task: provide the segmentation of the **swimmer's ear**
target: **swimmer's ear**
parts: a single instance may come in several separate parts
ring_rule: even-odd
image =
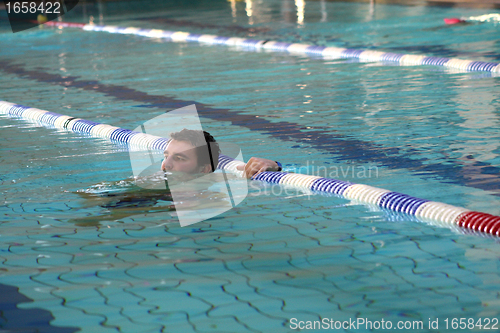
[[[212,172],[212,168],[210,164],[205,164],[204,166],[200,167],[200,173],[208,173]]]

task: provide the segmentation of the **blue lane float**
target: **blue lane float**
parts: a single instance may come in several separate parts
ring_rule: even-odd
[[[204,34],[192,34],[187,32],[175,31],[170,31],[155,29],[143,29],[131,27],[125,27],[109,26],[62,22],[51,21],[44,24],[50,26],[80,28],[86,31],[102,31],[110,33],[124,34],[128,34],[153,38],[162,38],[168,41],[177,42],[195,42],[205,44],[218,45],[237,46],[251,49],[293,53],[294,54],[320,56],[329,59],[354,58],[361,61],[388,62],[405,66],[417,66],[421,65],[438,66],[465,71],[480,71],[496,73],[500,73],[500,63],[477,61],[421,55],[405,54],[359,49],[352,49],[320,46],[296,43],[290,43],[275,41],[249,39],[236,37],[228,37]]]

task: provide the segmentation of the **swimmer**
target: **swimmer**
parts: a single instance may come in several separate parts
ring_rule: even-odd
[[[102,221],[120,220],[133,215],[156,212],[173,212],[177,209],[190,209],[194,206],[201,209],[208,204],[212,206],[218,203],[222,205],[227,204],[223,195],[207,190],[211,182],[183,182],[199,175],[213,173],[218,161],[220,150],[218,143],[208,132],[184,129],[178,132],[171,133],[169,142],[164,152],[164,158],[161,165],[161,171],[169,173],[172,178],[182,181],[183,194],[184,198],[183,203],[174,205],[172,195],[163,173],[159,179],[156,173],[153,177],[133,178],[110,183],[105,182],[77,192],[80,196],[86,199],[86,206],[99,206],[107,210],[106,215],[89,216],[72,220],[72,222],[82,226],[99,225]],[[277,162],[263,158],[251,157],[247,164],[237,167],[248,178],[265,171],[281,171],[281,165]],[[161,188],[152,189],[147,186],[159,180],[165,185]],[[171,185],[175,185],[175,180]]]

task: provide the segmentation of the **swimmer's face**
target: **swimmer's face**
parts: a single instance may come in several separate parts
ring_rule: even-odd
[[[164,171],[173,171],[182,172],[190,174],[199,173],[208,173],[211,169],[210,165],[198,166],[198,160],[196,150],[194,146],[191,143],[184,141],[171,140],[164,152],[165,157],[160,168]]]

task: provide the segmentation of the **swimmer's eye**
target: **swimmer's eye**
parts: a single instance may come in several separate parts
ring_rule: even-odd
[[[175,162],[176,161],[182,162],[187,160],[187,159],[181,156],[177,155],[175,155],[174,158]],[[165,160],[168,156],[169,155],[164,155]]]

